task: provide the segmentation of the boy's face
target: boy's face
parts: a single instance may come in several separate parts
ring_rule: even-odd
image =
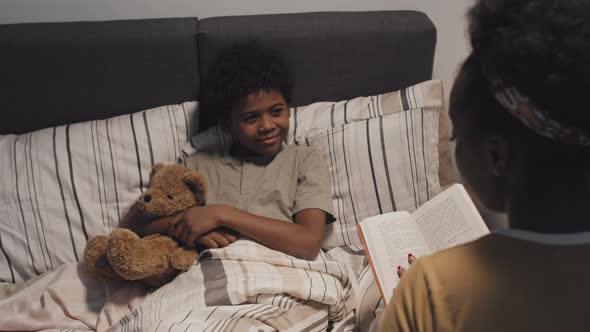
[[[268,91],[260,91],[248,95],[242,107],[231,112],[230,118],[228,126],[233,136],[235,144],[233,152],[241,156],[253,155],[268,156],[273,156],[278,153],[281,146],[287,135],[289,128],[289,108],[281,92],[274,90]]]

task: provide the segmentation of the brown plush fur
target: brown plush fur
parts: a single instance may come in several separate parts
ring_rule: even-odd
[[[88,242],[84,253],[86,269],[91,275],[103,280],[139,280],[151,286],[159,287],[173,280],[180,272],[185,271],[193,265],[197,257],[196,250],[186,248],[168,236],[157,234],[151,235],[141,238],[129,229],[117,228],[109,235],[100,235],[95,237]],[[156,164],[153,169],[150,187],[141,196],[136,204],[132,207],[147,216],[157,218],[175,215],[190,207],[197,205],[203,205],[207,188],[206,181],[198,172],[189,170],[179,165],[170,165]],[[136,214],[134,210],[127,214]]]

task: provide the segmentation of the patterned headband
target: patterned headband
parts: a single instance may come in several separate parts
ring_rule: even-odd
[[[590,134],[579,128],[564,125],[551,118],[548,114],[536,106],[529,98],[524,95],[514,86],[505,84],[504,81],[496,76],[492,76],[484,69],[484,75],[490,83],[496,100],[511,114],[527,127],[537,133],[554,141],[570,144],[584,146],[590,146]]]

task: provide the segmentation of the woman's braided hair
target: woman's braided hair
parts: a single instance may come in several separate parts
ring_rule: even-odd
[[[501,112],[501,106],[494,99],[485,72],[491,72],[506,82],[514,86],[554,119],[562,124],[582,129],[590,134],[590,31],[590,0],[479,0],[468,13],[470,39],[473,51],[462,66],[462,85],[464,89],[459,98],[465,107],[459,107],[464,112],[474,113],[464,115],[478,118],[481,129],[510,136],[516,139],[527,135],[522,134],[529,130],[506,112]],[[540,138],[535,138],[538,147],[548,153],[569,153],[584,154],[586,160],[590,161],[589,148],[568,147]],[[549,144],[556,149],[547,149]]]

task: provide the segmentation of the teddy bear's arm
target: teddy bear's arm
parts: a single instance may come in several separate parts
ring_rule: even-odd
[[[157,219],[144,215],[139,208],[136,202],[127,212],[120,222],[119,227],[122,228],[130,229],[141,237],[159,233],[160,234],[168,234],[169,219]]]

